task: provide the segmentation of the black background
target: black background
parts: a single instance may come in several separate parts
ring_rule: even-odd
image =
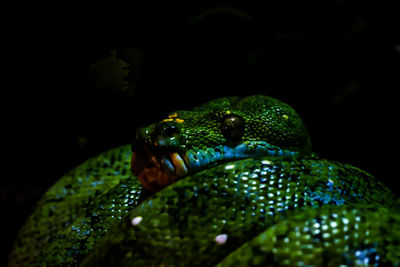
[[[375,1],[319,1],[324,3],[297,1],[286,1],[265,5],[243,1],[196,1],[192,0],[165,4],[154,2],[144,5],[114,6],[27,6],[9,8],[13,15],[8,19],[3,32],[3,58],[7,69],[3,86],[2,113],[6,163],[1,179],[0,197],[2,205],[2,238],[4,262],[19,228],[32,210],[34,204],[46,190],[66,172],[84,160],[106,149],[131,142],[136,127],[163,119],[171,111],[190,108],[217,97],[235,95],[266,94],[282,100],[294,107],[303,119],[311,135],[314,151],[324,157],[352,164],[369,172],[400,194],[396,184],[398,177],[398,99],[400,61],[399,18],[394,7],[380,5]],[[129,75],[125,76],[126,89],[103,81],[119,79],[111,72],[98,70],[104,60],[109,59],[111,51],[116,51],[115,57],[129,64]],[[123,71],[117,67],[117,74]]]

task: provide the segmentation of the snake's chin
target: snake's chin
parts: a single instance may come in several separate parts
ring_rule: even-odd
[[[189,173],[188,169],[187,160],[185,163],[185,156],[181,153],[174,151],[155,149],[150,149],[148,146],[144,145],[133,149],[131,165],[132,172],[140,181],[147,190],[155,192],[160,190],[185,176]]]

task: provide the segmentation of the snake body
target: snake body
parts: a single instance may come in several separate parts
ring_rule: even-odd
[[[270,266],[400,266],[400,225],[399,202],[389,189],[366,172],[350,165],[320,158],[312,152],[308,134],[300,118],[290,106],[270,97],[258,95],[244,98],[235,97],[216,99],[189,111],[176,111],[160,122],[139,129],[132,147],[128,145],[110,150],[85,162],[61,178],[44,196],[20,232],[9,261],[10,266]]]

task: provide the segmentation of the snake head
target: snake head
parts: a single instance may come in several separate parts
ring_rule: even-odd
[[[137,130],[135,140],[132,146],[132,171],[138,178],[146,189],[156,192],[183,177],[221,163],[239,159],[262,156],[267,157],[303,155],[311,154],[311,143],[305,127],[296,112],[288,105],[271,97],[258,95],[243,98],[237,97],[220,98],[206,103],[191,110],[175,111],[166,118],[159,122]]]

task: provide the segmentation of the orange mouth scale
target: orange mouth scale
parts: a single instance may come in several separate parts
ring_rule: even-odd
[[[188,168],[187,168],[183,157],[177,152],[164,152],[154,153],[146,146],[144,146],[140,149],[133,151],[131,165],[133,174],[137,176],[140,181],[145,188],[150,191],[157,191],[169,185],[188,174]]]

